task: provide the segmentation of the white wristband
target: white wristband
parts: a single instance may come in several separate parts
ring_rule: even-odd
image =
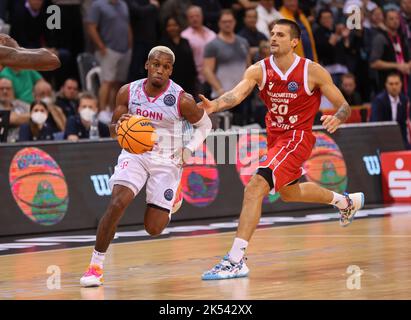
[[[193,152],[201,145],[210,132],[212,128],[212,123],[209,117],[205,111],[204,112],[202,118],[197,122],[192,125],[195,127],[194,133],[191,139],[187,144],[185,147],[186,148]]]

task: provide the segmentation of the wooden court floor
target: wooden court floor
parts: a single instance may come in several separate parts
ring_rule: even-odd
[[[200,274],[211,266],[230,248],[234,232],[193,237],[183,237],[115,244],[111,246],[105,265],[105,286],[98,288],[81,288],[77,282],[89,261],[92,247],[87,247],[4,256],[0,256],[0,299],[411,299],[411,213],[379,218],[357,219],[349,228],[340,228],[337,221],[261,229],[257,230],[248,250],[248,265],[251,270],[249,278],[218,281],[201,281]],[[47,286],[47,268],[53,264],[61,269],[61,288],[50,290]],[[346,273],[350,266],[354,273]]]

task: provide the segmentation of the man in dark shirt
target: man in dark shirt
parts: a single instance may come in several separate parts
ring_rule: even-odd
[[[76,112],[78,105],[78,84],[77,80],[70,78],[66,80],[61,88],[60,92],[57,97],[55,104],[61,108],[67,118],[76,114]]]
[[[350,73],[342,75],[341,80],[340,89],[342,93],[348,104],[352,107],[359,107],[363,105],[363,102],[360,94],[357,90],[357,85],[355,76]],[[362,122],[367,122],[368,116],[368,112],[366,108],[362,108],[358,111]]]
[[[267,39],[265,35],[257,30],[257,25],[258,15],[256,9],[249,9],[245,12],[244,21],[244,26],[238,34],[247,40],[249,44],[250,48],[250,53],[252,57],[257,53],[259,48],[260,42]]]
[[[28,48],[46,47],[47,25],[46,1],[42,0],[37,1],[29,0],[28,1],[22,0],[15,0],[13,1],[9,1],[9,19],[8,21],[11,26],[10,35],[22,46]]]
[[[88,139],[90,132],[90,128],[97,115],[98,105],[97,98],[93,95],[89,93],[84,93],[80,95],[78,111],[78,114],[75,115],[68,118],[65,133],[65,138],[71,141],[77,141],[80,139]],[[97,124],[99,135],[99,137],[109,137],[110,135],[108,126],[98,120]]]
[[[407,132],[407,121],[409,118],[409,98],[402,92],[402,75],[398,72],[391,72],[386,78],[385,89],[374,98],[372,102],[371,117],[370,122],[387,121],[396,121],[399,126],[404,143],[407,149],[410,149],[410,145]]]
[[[350,106],[358,106],[362,105],[362,100],[360,95],[356,90],[356,80],[354,75],[350,73],[349,73],[342,75],[341,81],[341,85],[340,89],[343,95],[347,102]]]

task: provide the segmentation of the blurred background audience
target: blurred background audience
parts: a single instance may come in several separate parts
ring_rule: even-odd
[[[4,68],[0,73],[0,110],[10,110],[10,126],[8,142],[20,140],[62,139],[69,136],[71,141],[88,137],[91,113],[97,118],[99,136],[106,136],[103,124],[111,121],[117,89],[123,84],[146,76],[145,64],[149,50],[156,45],[162,44],[171,48],[177,56],[172,78],[197,99],[199,93],[215,99],[240,81],[244,71],[249,65],[270,56],[270,33],[274,22],[281,18],[293,19],[302,28],[302,40],[296,50],[296,54],[318,62],[328,70],[350,105],[361,112],[361,121],[397,120],[403,129],[403,120],[410,117],[409,108],[405,108],[411,95],[411,0],[317,0],[96,0],[2,0],[0,6],[1,32],[9,32],[21,46],[31,48],[47,47],[55,52],[62,60],[62,68],[52,72],[41,72]],[[228,112],[232,124],[241,126],[255,123],[263,127],[266,108],[262,103],[256,89],[244,103]],[[47,29],[48,16],[47,7],[51,5],[59,5],[61,12],[62,29]],[[78,99],[83,91],[91,91],[89,98]],[[323,98],[321,108],[326,111],[331,105]],[[401,88],[397,95],[392,87]],[[352,6],[356,6],[357,11],[352,11]]]

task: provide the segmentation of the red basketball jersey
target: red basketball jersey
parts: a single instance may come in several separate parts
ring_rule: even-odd
[[[264,102],[268,109],[265,120],[266,122],[268,139],[272,140],[283,133],[292,130],[302,130],[311,132],[315,116],[319,109],[321,98],[321,92],[317,87],[312,93],[308,86],[308,64],[312,61],[295,55],[295,59],[293,64],[285,74],[277,67],[272,56],[260,61],[263,71],[263,80],[260,87],[260,97]]]

